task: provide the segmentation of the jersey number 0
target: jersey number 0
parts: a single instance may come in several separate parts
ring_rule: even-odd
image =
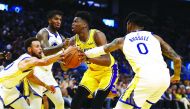
[[[137,46],[137,48],[140,54],[147,54],[148,52],[148,51],[147,47],[145,43],[138,43]]]

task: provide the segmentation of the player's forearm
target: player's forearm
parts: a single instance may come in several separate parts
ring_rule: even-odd
[[[174,75],[176,76],[180,76],[181,70],[181,64],[182,66],[181,58],[179,57],[177,58],[176,58],[172,61],[174,61]]]
[[[99,46],[101,47],[96,47],[89,50],[85,52],[85,55],[89,58],[93,58],[98,57],[107,53],[104,51],[104,46]]]
[[[27,76],[27,79],[31,82],[44,87],[46,88],[48,85],[43,82],[35,76],[33,74],[29,76]]]
[[[58,52],[63,48],[64,48],[64,43],[61,44],[57,46],[44,48],[43,51],[45,56],[48,56],[54,54]]]
[[[35,66],[46,66],[51,64],[59,60],[60,59],[61,59],[62,54],[63,56],[63,51],[61,51],[53,55],[46,57],[43,59],[41,60],[43,61],[39,61],[35,63]]]
[[[97,47],[89,50],[85,52],[85,53],[88,58],[92,58],[100,56],[111,52],[119,49],[122,49],[124,40],[123,38],[118,38],[116,39],[110,43],[103,46]]]
[[[90,58],[87,60],[91,63],[92,63],[103,66],[110,66],[111,62],[111,61],[110,57],[106,55],[107,56],[103,56],[96,58]]]

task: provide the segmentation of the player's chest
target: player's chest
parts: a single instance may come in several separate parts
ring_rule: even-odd
[[[48,41],[49,41],[50,46],[56,46],[62,43],[62,39],[59,37],[51,36],[53,37],[49,37]]]
[[[85,43],[79,42],[81,43],[76,43],[76,47],[77,46],[84,51],[88,50],[89,49],[97,47],[95,46],[97,45],[93,42],[89,42],[91,41]]]

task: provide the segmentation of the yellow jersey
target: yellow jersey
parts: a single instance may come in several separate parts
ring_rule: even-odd
[[[95,29],[91,29],[89,33],[90,33],[88,40],[85,42],[84,42],[79,39],[79,35],[77,33],[74,37],[75,41],[75,45],[79,47],[80,49],[84,51],[97,47],[96,42],[94,40],[94,35],[97,30]],[[109,54],[111,59],[111,63],[110,66],[103,66],[87,62],[86,62],[88,66],[89,69],[93,71],[112,70],[112,67],[115,61],[112,55],[110,54]]]

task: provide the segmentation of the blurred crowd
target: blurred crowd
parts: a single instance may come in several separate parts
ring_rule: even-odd
[[[1,60],[0,65],[6,66],[8,64],[25,52],[23,44],[24,40],[29,37],[34,37],[38,31],[42,28],[47,26],[46,13],[42,9],[37,12],[23,12],[18,14],[16,13],[11,13],[0,11],[0,51],[10,51],[12,54],[12,60]],[[189,44],[190,36],[190,28],[189,26],[190,20],[185,19],[185,21],[177,19],[171,16],[164,18],[159,18],[155,19],[155,23],[156,27],[152,28],[154,32],[160,35],[182,56],[184,63],[190,60],[190,42]],[[160,109],[164,107],[167,108],[175,109],[170,107],[176,106],[182,109],[184,108],[188,109],[190,105],[189,100],[190,102],[190,72],[187,68],[183,66],[182,71],[182,80],[179,84],[171,85],[169,89],[165,93],[161,99],[153,108],[157,108],[161,105]],[[73,69],[69,69],[69,70],[65,72],[60,69],[60,67],[53,67],[54,76],[59,84],[61,88],[67,107],[69,107],[71,103],[72,98],[75,94],[75,90],[77,87],[87,67],[85,63],[77,68]],[[114,106],[118,98],[124,91],[127,87],[133,77],[134,74],[132,70],[121,51],[117,51],[112,54],[115,58],[118,66],[119,72],[119,80],[116,86],[118,96],[113,99],[106,99],[104,108],[109,109]],[[124,35],[123,29],[113,28],[106,26],[98,20],[93,22],[94,24],[92,27],[102,30],[106,35],[109,42],[118,36],[119,37]],[[71,25],[73,18],[74,12],[69,14],[64,15],[64,17],[61,30],[59,32],[68,39],[73,35],[71,31]],[[88,108],[90,99],[83,104]],[[59,64],[55,64],[54,66],[59,66]],[[172,69],[170,68],[172,75]],[[168,59],[165,60],[168,62]]]

